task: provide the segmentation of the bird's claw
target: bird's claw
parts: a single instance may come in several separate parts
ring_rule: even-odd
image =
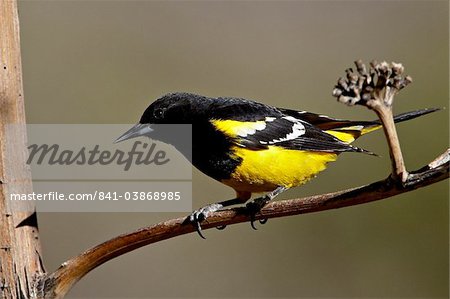
[[[257,229],[254,223],[255,221],[255,216],[270,199],[271,198],[264,197],[260,197],[262,198],[256,198],[255,200],[248,203],[246,205],[247,210],[250,216],[250,222],[251,226],[254,230],[258,230]],[[269,220],[267,219],[261,219],[259,220],[260,224],[264,224]]]
[[[254,230],[258,230],[255,225],[254,222],[255,224],[254,214],[251,215],[251,221],[250,219],[251,226]],[[260,219],[259,222],[260,224],[265,225],[263,224],[267,223],[268,219]]]
[[[189,222],[195,227],[198,234],[201,238],[206,239],[202,233],[202,229],[201,224],[210,214],[224,207],[220,204],[211,204],[194,211],[189,215]],[[226,226],[221,226],[217,228],[220,229],[224,229],[225,227]]]
[[[195,224],[196,230],[198,234],[202,239],[206,239],[206,237],[202,234],[202,230],[201,225],[199,221],[196,221]]]
[[[267,223],[268,219],[267,218],[265,219],[261,219],[260,218],[259,223],[263,225],[266,223]]]

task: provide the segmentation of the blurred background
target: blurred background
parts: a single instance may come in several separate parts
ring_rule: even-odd
[[[343,118],[368,120],[376,118],[373,113],[362,107],[350,108],[336,102],[330,93],[337,79],[358,57],[368,62],[373,59],[402,62],[415,81],[397,97],[394,110],[398,113],[425,107],[448,107],[449,91],[449,1],[354,1],[220,2],[98,1],[19,1],[19,8],[27,119],[28,123],[93,123],[98,124],[135,123],[149,103],[167,92],[186,91],[212,96],[239,96],[282,107],[307,110]],[[248,223],[232,226],[223,231],[206,230],[207,241],[191,234],[145,247],[109,262],[94,271],[77,284],[70,294],[72,298],[118,297],[165,298],[206,297],[230,298],[293,297],[402,297],[447,298],[449,290],[449,248],[448,204],[449,190],[447,181],[406,194],[373,203],[336,210],[272,220],[257,231],[252,230]],[[54,270],[62,262],[88,248],[116,235],[184,214],[167,213],[41,213],[39,220],[47,270]],[[376,132],[357,141],[357,145],[380,154],[379,158],[357,154],[344,154],[313,182],[285,193],[280,198],[292,198],[337,190],[369,183],[386,177],[391,167],[383,132]],[[448,109],[398,126],[400,138],[408,169],[414,170],[430,162],[449,145]],[[233,197],[234,192],[193,169],[194,208]]]

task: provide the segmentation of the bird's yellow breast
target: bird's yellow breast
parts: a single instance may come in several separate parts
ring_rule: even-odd
[[[222,181],[225,184],[239,191],[260,192],[264,192],[273,190],[280,185],[289,188],[304,184],[320,172],[326,168],[328,162],[335,161],[337,157],[336,153],[318,152],[291,150],[276,146],[270,146],[266,149],[257,151],[235,146],[232,150],[235,156],[242,159],[242,163],[235,169],[230,178]]]

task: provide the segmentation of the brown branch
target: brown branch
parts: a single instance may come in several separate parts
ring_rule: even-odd
[[[391,160],[392,168],[392,174],[397,180],[397,178],[403,182],[406,182],[408,175],[405,165],[395,124],[393,118],[393,113],[392,108],[381,105],[378,104],[378,101],[374,101],[370,103],[372,104],[371,109],[375,111],[380,119],[383,125],[383,130],[387,139],[389,146],[389,152]]]
[[[327,194],[295,199],[272,202],[268,204],[256,215],[255,219],[263,219],[283,217],[351,206],[370,202],[386,198],[432,184],[449,178],[449,168],[450,148],[448,150],[428,165],[415,172],[409,174],[404,184],[400,184],[391,177],[365,186]],[[195,227],[185,222],[185,218],[177,218],[121,235],[92,248],[62,264],[58,269],[41,280],[39,287],[39,291],[42,297],[49,298],[63,298],[74,284],[91,270],[116,257],[146,245],[196,231]],[[244,208],[235,208],[227,210],[216,212],[207,218],[207,222],[201,225],[203,229],[251,221]]]

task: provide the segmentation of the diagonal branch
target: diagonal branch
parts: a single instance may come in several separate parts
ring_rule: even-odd
[[[395,195],[411,191],[447,179],[449,175],[450,148],[427,166],[409,174],[404,184],[399,184],[390,176],[386,179],[378,181],[368,185],[332,193],[301,198],[273,202],[268,204],[255,216],[255,220],[289,216],[339,208],[361,204],[388,198]],[[63,298],[74,284],[89,272],[104,263],[116,257],[144,246],[181,235],[195,232],[195,228],[191,225],[185,223],[185,218],[178,218],[169,220],[125,234],[118,236],[88,250],[64,263],[54,272],[49,274],[39,282],[39,292],[43,298]],[[215,227],[245,222],[249,222],[250,218],[246,213],[244,208],[236,208],[213,213],[202,226],[203,230]]]

